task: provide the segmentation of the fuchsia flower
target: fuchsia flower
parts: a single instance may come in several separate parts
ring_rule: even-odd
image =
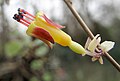
[[[86,52],[84,48],[79,44],[78,43],[73,41],[71,37],[66,33],[61,30],[61,28],[64,28],[64,26],[62,26],[53,22],[53,21],[46,17],[46,16],[43,12],[39,12],[34,16],[29,13],[26,11],[22,9],[18,9],[18,14],[15,14],[13,18],[17,21],[23,24],[28,27],[27,31],[25,32],[29,35],[37,38],[41,40],[47,44],[50,48],[52,47],[51,44],[52,42],[52,44],[57,43],[61,45],[62,46],[68,46],[70,49],[79,54],[85,54]]]
[[[109,41],[104,41],[104,42],[100,44],[101,38],[102,37],[98,37],[101,35],[97,34],[92,41],[91,39],[90,41],[90,38],[88,38],[86,43],[85,46],[86,51],[87,55],[92,56],[92,61],[100,60],[98,61],[102,64],[103,64],[103,60],[102,57],[104,54],[104,52],[108,52],[110,50],[114,47],[115,42]]]

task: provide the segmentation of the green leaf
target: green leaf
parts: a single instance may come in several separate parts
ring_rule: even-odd
[[[36,52],[36,56],[40,56],[39,57],[46,55],[47,51],[48,53],[48,48],[44,46],[39,46],[41,47],[37,49]]]
[[[8,42],[5,46],[5,51],[7,56],[9,57],[13,57],[17,55],[22,47],[22,44],[20,42],[16,41],[12,41]]]
[[[43,80],[46,81],[52,81],[52,77],[50,73],[49,72],[45,72],[43,76]]]
[[[39,81],[37,77],[33,77],[29,79],[31,80],[29,81]]]
[[[41,69],[43,66],[44,62],[41,60],[35,60],[31,62],[31,68],[35,70]]]

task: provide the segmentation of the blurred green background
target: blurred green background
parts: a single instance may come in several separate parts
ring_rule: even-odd
[[[57,23],[58,23],[67,27],[62,30],[68,33],[72,38],[75,41],[83,45],[85,44],[87,37],[86,33],[85,33],[67,7],[63,0],[0,0],[0,81],[120,81],[120,74],[104,57],[104,63],[105,64],[101,65],[97,62],[93,62],[91,61],[91,57],[87,56],[82,57],[81,55],[76,54],[73,52],[67,47],[63,47],[57,44],[53,45],[53,49],[49,49],[43,42],[37,39],[30,37],[26,35],[26,31],[27,27],[24,26],[12,19],[13,15],[16,13],[18,8],[22,8],[33,14],[34,14],[38,11],[42,10],[48,17]],[[101,37],[102,37],[102,41],[109,40],[115,41],[116,43],[114,49],[113,49],[109,52],[118,63],[120,63],[120,40],[119,42],[120,36],[120,1],[118,0],[72,0],[75,7],[86,23],[90,28],[94,34],[95,35],[99,33],[100,33]]]

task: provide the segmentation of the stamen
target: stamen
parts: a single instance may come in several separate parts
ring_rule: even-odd
[[[18,13],[22,13],[21,12],[30,16],[34,18],[35,18],[35,16],[22,9],[19,8],[18,11]]]
[[[34,16],[26,11],[22,9],[18,8],[18,14],[15,14],[13,18],[17,21],[28,27],[31,22],[30,21],[30,20],[33,21],[35,17],[36,16]],[[24,18],[25,16],[28,20],[29,18],[29,21],[25,19]]]
[[[22,20],[27,23],[30,24],[30,22],[22,18],[21,20]]]
[[[19,22],[28,27],[30,23],[30,22],[22,18],[24,17],[20,14],[18,15],[19,14],[15,14],[13,18],[14,19]]]
[[[14,19],[19,22],[20,20],[20,18],[18,14],[15,14],[13,18]]]
[[[20,23],[28,27],[30,25],[22,21],[19,21]]]
[[[28,15],[22,14],[24,16],[29,19],[33,21],[35,19],[30,18]]]
[[[102,53],[102,50],[97,48],[96,50],[95,48],[95,52],[98,53]]]
[[[25,12],[25,13],[34,18],[36,17],[26,11]]]

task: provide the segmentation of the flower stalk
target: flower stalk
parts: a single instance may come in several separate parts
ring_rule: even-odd
[[[78,13],[74,7],[73,8],[72,1],[70,0],[64,0],[64,1],[68,7],[71,11],[72,13],[75,17],[81,26],[90,38],[92,40],[94,37],[93,33],[91,31],[87,25],[85,23]],[[104,51],[104,55],[109,62],[120,72],[120,65],[111,57],[109,53],[105,52]]]

